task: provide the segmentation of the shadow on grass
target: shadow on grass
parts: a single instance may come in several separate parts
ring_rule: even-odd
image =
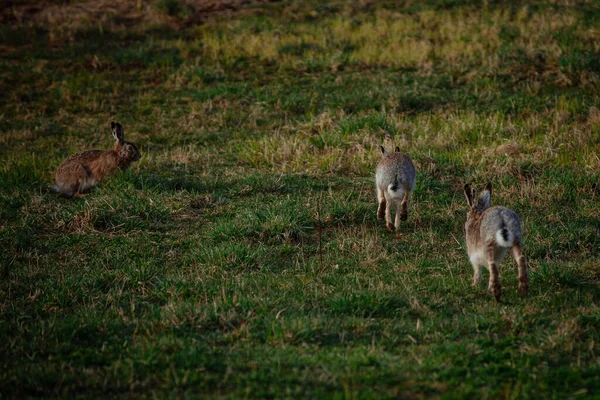
[[[394,318],[408,315],[411,311],[410,304],[405,299],[401,299],[396,296],[382,296],[371,293],[365,293],[359,294],[352,293],[341,295],[324,302],[330,311],[337,315],[343,315],[367,318]]]
[[[191,177],[183,176],[179,176],[167,177],[155,174],[140,174],[131,178],[135,187],[140,190],[151,190],[161,192],[183,191],[194,192],[207,192],[212,191],[206,182],[203,182]],[[211,187],[214,189],[215,186]]]
[[[147,189],[166,192],[175,191],[187,191],[193,193],[209,193],[222,194],[238,198],[247,197],[258,194],[278,194],[282,195],[328,191],[332,184],[343,181],[341,179],[331,179],[325,180],[309,175],[284,175],[262,174],[256,173],[239,177],[208,176],[200,178],[190,175],[168,176],[146,173],[132,177],[133,183],[137,189]]]
[[[543,261],[530,279],[530,287],[542,287],[557,286],[561,288],[565,288],[583,291],[590,294],[595,300],[600,300],[600,287],[598,283],[600,277],[591,275],[591,272],[587,272],[580,267],[571,267],[567,264],[559,263],[552,263]]]

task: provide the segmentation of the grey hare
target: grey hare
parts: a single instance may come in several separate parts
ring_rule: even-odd
[[[92,188],[114,173],[118,169],[125,170],[134,162],[140,159],[141,155],[135,144],[125,141],[123,128],[120,123],[111,122],[111,127],[112,133],[116,141],[114,148],[110,150],[89,150],[77,153],[65,159],[56,171],[54,188],[56,191],[66,195],[81,198],[85,196],[84,192]]]
[[[409,156],[401,152],[397,146],[394,153],[388,153],[381,145],[382,158],[376,167],[376,178],[377,196],[379,205],[377,214],[380,221],[385,218],[387,228],[392,231],[399,228],[401,220],[406,221],[408,217],[408,204],[411,192],[414,190],[416,181],[416,170]],[[395,217],[395,223],[392,223],[391,212],[393,206],[396,212]]]
[[[519,291],[524,297],[527,293],[528,287],[528,278],[526,260],[521,248],[522,233],[520,220],[515,212],[507,208],[499,206],[490,207],[492,191],[492,186],[490,182],[475,201],[475,192],[468,183],[464,186],[464,190],[469,208],[465,225],[467,250],[469,258],[474,270],[473,287],[481,282],[482,277],[481,273],[482,267],[487,267],[490,273],[488,287],[491,291],[496,301],[500,301],[501,291],[497,265],[501,263],[508,250],[512,248],[512,253],[518,265],[518,273]]]

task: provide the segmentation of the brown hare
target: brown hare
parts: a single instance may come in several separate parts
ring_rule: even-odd
[[[491,291],[496,301],[500,301],[501,291],[497,265],[501,263],[508,249],[512,249],[512,253],[518,265],[518,274],[519,290],[524,297],[527,293],[528,287],[528,278],[526,261],[521,248],[522,234],[520,220],[516,213],[507,208],[499,206],[490,207],[492,191],[492,186],[490,182],[480,194],[475,204],[475,192],[468,183],[464,186],[464,190],[469,208],[465,225],[467,250],[469,258],[474,270],[473,287],[481,282],[482,277],[481,273],[482,267],[488,268],[490,274],[488,287]]]
[[[414,165],[408,155],[401,153],[399,147],[396,147],[395,152],[389,153],[381,146],[382,158],[376,168],[376,176],[377,196],[379,205],[377,214],[380,221],[385,218],[387,228],[392,231],[399,228],[401,220],[406,221],[408,217],[408,205],[410,194],[414,190],[416,181],[416,173]],[[395,207],[395,223],[392,223],[391,212],[391,207]]]
[[[139,160],[141,156],[135,144],[124,141],[124,135],[123,128],[120,123],[111,122],[112,133],[116,141],[114,148],[111,150],[91,150],[80,152],[69,157],[58,167],[55,176],[55,184],[54,188],[56,191],[66,195],[81,198],[85,196],[84,192],[92,188],[114,173],[117,169],[126,170],[132,162]]]

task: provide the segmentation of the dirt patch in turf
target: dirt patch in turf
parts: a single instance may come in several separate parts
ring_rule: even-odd
[[[277,2],[277,0],[199,0],[195,1],[187,0],[132,1],[116,0],[84,1],[68,3],[54,0],[36,1],[8,0],[0,3],[0,22],[5,24],[16,25],[53,26],[71,24],[92,23],[101,24],[114,23],[129,27],[145,22],[166,22],[171,25],[182,26],[197,23],[201,23],[211,18],[236,14],[241,12],[250,13],[260,10],[259,6]]]

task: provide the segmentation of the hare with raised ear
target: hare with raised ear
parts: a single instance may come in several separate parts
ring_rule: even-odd
[[[473,287],[481,282],[482,277],[481,273],[482,267],[488,268],[490,274],[488,287],[498,302],[500,300],[501,292],[497,265],[501,263],[508,249],[512,249],[512,253],[518,265],[518,274],[519,290],[524,297],[527,293],[528,287],[528,278],[526,261],[521,248],[522,232],[519,218],[515,212],[507,208],[499,206],[490,207],[492,191],[492,186],[490,182],[475,201],[475,192],[468,183],[464,186],[464,190],[469,208],[465,225],[467,250],[469,258],[474,270]]]
[[[54,189],[58,192],[70,196],[81,198],[85,196],[84,192],[92,188],[118,170],[116,169],[126,170],[132,162],[139,160],[141,156],[135,144],[125,141],[123,128],[120,123],[111,122],[111,127],[112,133],[116,141],[114,148],[110,150],[91,150],[80,152],[69,157],[59,166],[56,172]]]
[[[406,221],[408,217],[408,205],[410,194],[414,190],[416,181],[416,173],[414,165],[408,155],[401,153],[399,147],[395,147],[395,152],[389,154],[381,145],[382,158],[376,168],[376,182],[377,196],[379,205],[377,214],[380,221],[385,218],[387,228],[392,231],[399,228],[401,220]],[[395,223],[392,223],[391,212],[391,207],[395,207]]]

